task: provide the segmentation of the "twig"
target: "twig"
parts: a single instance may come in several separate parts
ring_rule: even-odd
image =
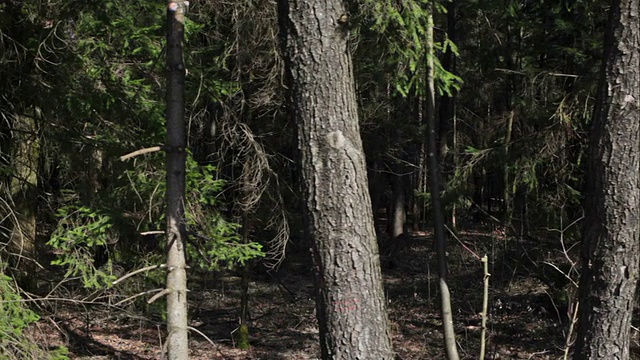
[[[459,242],[461,246],[476,258],[476,259],[481,260],[483,259],[473,251],[463,243],[451,229],[446,225],[445,226],[445,227],[455,239]]]
[[[571,339],[573,332],[574,327],[578,320],[578,313],[579,303],[577,300],[576,302],[573,314],[566,339],[563,360],[567,360],[569,355],[569,351],[571,347],[572,343]]]
[[[142,268],[131,272],[125,275],[114,281],[113,282],[112,284],[115,285],[124,280],[128,278],[141,272],[143,272],[160,268],[164,268],[168,265],[164,264],[159,264],[161,265],[153,265]]]
[[[141,296],[150,294],[151,293],[160,291],[163,289],[155,289],[153,290],[145,291],[126,298],[113,305],[115,306],[119,306],[125,302],[132,300]]]
[[[165,347],[163,343],[162,335],[159,324],[158,326],[157,324],[158,335],[159,343],[161,347],[161,358],[164,358],[164,353]]]
[[[197,329],[193,327],[189,326],[187,326],[187,329],[195,332],[199,334],[200,335],[211,344],[214,346],[216,346],[216,344],[208,337],[203,333]]]
[[[558,318],[558,322],[562,322],[562,318],[559,310],[555,303],[555,302],[552,296],[546,291],[545,292],[545,293],[549,298]]]
[[[193,328],[195,327],[188,326],[187,329],[193,331],[197,333],[207,340],[210,344],[214,346],[220,355],[222,355],[222,358],[225,358],[224,357],[219,345],[215,343],[208,337],[203,333],[197,329]]]
[[[152,297],[146,302],[149,304],[151,304],[161,297],[167,295],[172,291],[168,289],[164,289]]]
[[[581,77],[579,75],[569,74],[557,73],[549,72],[546,74],[550,76],[565,77],[577,78]]]
[[[536,352],[532,353],[528,358],[528,359],[532,359],[537,355],[541,355],[545,354],[549,352],[548,350],[542,350],[544,351]]]
[[[559,272],[571,282],[577,289],[578,287],[578,285],[576,281],[572,279],[569,275],[565,273],[556,266],[555,264],[548,262],[544,261],[546,262],[542,262],[542,263],[550,266],[557,270]]]
[[[500,68],[495,68],[496,71],[502,72],[507,74],[511,74],[522,75],[522,76],[527,75],[525,72],[508,69]]]
[[[152,235],[156,235],[165,234],[165,231],[160,230],[157,230],[153,231],[148,231],[139,233],[139,235],[144,236]]]
[[[486,346],[486,326],[488,314],[488,303],[489,283],[489,279],[490,275],[488,271],[488,259],[487,255],[484,255],[481,260],[483,264],[484,275],[483,286],[484,284],[483,297],[483,305],[481,317],[482,318],[481,327],[480,353],[479,359],[484,360],[485,356]]]

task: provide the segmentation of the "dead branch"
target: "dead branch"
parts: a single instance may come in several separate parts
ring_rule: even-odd
[[[164,268],[168,265],[164,264],[159,264],[161,265],[153,265],[142,268],[131,272],[125,275],[114,281],[113,282],[112,284],[115,285],[120,282],[126,279],[139,273],[156,269],[160,268]]]
[[[113,305],[115,306],[119,306],[122,304],[131,300],[133,300],[141,296],[147,295],[156,292],[164,290],[162,289],[153,289],[155,290],[150,290],[138,293],[124,299]]]
[[[121,156],[120,159],[121,161],[125,161],[131,158],[141,155],[154,152],[160,151],[164,148],[161,146],[155,146],[153,147],[140,149],[132,152],[128,154]]]
[[[168,289],[162,289],[162,290],[152,297],[147,301],[147,304],[151,304],[163,296],[167,295],[172,291]]]

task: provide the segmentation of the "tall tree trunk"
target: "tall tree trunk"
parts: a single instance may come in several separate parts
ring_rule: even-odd
[[[590,151],[588,179],[588,198],[586,206],[586,226],[583,233],[582,266],[579,294],[579,318],[575,354],[575,359],[629,359],[630,329],[639,269],[640,173],[640,85],[640,0],[614,0],[605,45],[603,72],[594,114]]]
[[[444,220],[440,195],[440,183],[439,164],[437,156],[437,149],[435,123],[435,98],[434,75],[434,61],[433,56],[435,56],[433,34],[433,5],[429,3],[429,18],[427,26],[427,40],[426,93],[427,146],[429,175],[430,179],[434,226],[434,234],[437,252],[439,275],[439,283],[441,299],[441,310],[445,347],[448,360],[459,360],[453,324],[450,294],[447,281],[446,241],[444,231]]]
[[[183,59],[184,17],[186,10],[185,1],[177,0],[170,0],[168,4],[167,21],[167,93],[166,97],[167,105],[167,157],[166,200],[167,266],[168,270],[167,279],[167,326],[168,332],[167,347],[169,360],[186,360],[188,356],[187,306],[187,283],[185,254],[186,230],[184,220],[185,177],[186,167],[186,138],[184,118],[185,106],[184,99],[185,67]]]
[[[423,230],[423,225],[426,224],[427,212],[425,207],[426,202],[423,196],[416,196],[416,193],[421,194],[426,194],[428,191],[428,179],[427,172],[426,139],[423,139],[417,147],[414,156],[416,157],[415,162],[419,167],[414,172],[413,182],[414,180],[414,193],[411,198],[412,206],[412,227],[414,231],[419,231]],[[420,121],[422,126],[426,121],[426,116],[424,106],[424,99],[420,96],[416,96],[414,101],[413,101],[415,113],[419,123]]]
[[[297,127],[304,195],[306,203],[305,220],[307,233],[311,237],[316,283],[316,298],[322,358],[335,360],[346,359],[393,359],[381,277],[380,264],[368,189],[365,161],[360,135],[349,39],[347,12],[344,1],[336,0],[314,1],[280,0],[280,20],[286,32],[285,48],[288,52],[287,63],[291,94],[290,103]]]
[[[447,174],[454,176],[457,163],[456,147],[456,127],[455,90],[451,88],[451,94],[446,94],[441,97],[440,106],[440,112],[438,132],[438,154],[443,175],[442,183],[446,185],[447,179]],[[456,43],[456,5],[456,0],[451,0],[446,4],[447,14],[447,37],[451,42]],[[456,70],[456,56],[449,46],[442,59],[442,65],[445,70],[455,74]],[[451,166],[446,166],[449,153],[448,139],[450,133],[452,133],[453,159],[452,157],[453,172],[451,172]],[[450,222],[453,229],[455,229],[456,217],[456,203],[451,205]]]
[[[449,150],[447,140],[451,131],[452,131],[455,113],[454,96],[454,91],[452,88],[451,95],[445,95],[441,97],[437,142],[438,140],[438,154],[443,170],[446,170],[444,166],[445,165]],[[447,15],[447,36],[449,40],[455,43],[456,39],[456,15],[455,11],[456,5],[456,1],[450,1],[446,3]],[[455,61],[456,57],[451,48],[447,47],[447,51],[443,54],[442,63],[443,69],[450,72],[455,72]]]

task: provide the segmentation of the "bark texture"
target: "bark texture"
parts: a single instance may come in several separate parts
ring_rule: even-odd
[[[605,53],[602,79],[594,113],[594,126],[592,130],[586,221],[583,238],[583,266],[580,282],[580,313],[574,359],[629,359],[630,329],[634,299],[638,278],[639,251],[640,171],[640,25],[640,4],[638,0],[614,0],[611,11],[610,26],[605,42]]]
[[[305,217],[308,233],[311,237],[317,290],[317,316],[319,321],[322,359],[344,359],[381,360],[393,358],[386,313],[378,252],[367,182],[365,160],[359,129],[353,72],[348,39],[348,21],[344,2],[338,0],[310,1],[280,0],[280,21],[287,33],[284,46],[288,53],[288,74],[291,87],[291,106],[297,125],[306,212]]]
[[[188,360],[187,303],[187,285],[185,252],[186,230],[184,222],[184,210],[186,159],[186,138],[184,117],[185,107],[184,99],[185,67],[183,59],[184,15],[186,8],[184,1],[170,1],[168,5],[167,20],[167,135],[167,179],[166,200],[167,265],[168,269],[167,280],[167,326],[168,330],[167,347],[168,360]]]

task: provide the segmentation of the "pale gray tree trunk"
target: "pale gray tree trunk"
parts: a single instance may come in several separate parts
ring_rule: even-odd
[[[185,73],[185,67],[183,59],[184,17],[186,6],[183,1],[170,1],[168,5],[167,20],[167,93],[166,97],[167,105],[167,138],[166,149],[167,153],[166,162],[167,175],[166,180],[166,198],[167,268],[167,328],[168,332],[167,345],[168,360],[186,360],[188,356],[187,305],[187,283],[185,253],[186,230],[184,220],[185,176],[186,158],[186,140],[184,116],[185,110],[184,95]]]
[[[639,269],[640,169],[640,0],[614,0],[611,10],[610,25],[606,39],[603,73],[594,113],[587,184],[586,223],[583,234],[582,266],[579,294],[579,321],[574,359],[584,360],[599,359],[615,360],[625,360],[630,358],[630,329]]]
[[[311,239],[317,291],[317,315],[319,323],[322,358],[336,360],[346,359],[381,360],[393,358],[382,284],[379,257],[367,180],[365,161],[360,135],[349,39],[347,12],[344,1],[336,0],[314,1],[280,0],[280,19],[286,34],[285,45],[291,94],[291,108],[297,126],[303,184],[303,194],[306,205],[305,219],[307,232]]]

